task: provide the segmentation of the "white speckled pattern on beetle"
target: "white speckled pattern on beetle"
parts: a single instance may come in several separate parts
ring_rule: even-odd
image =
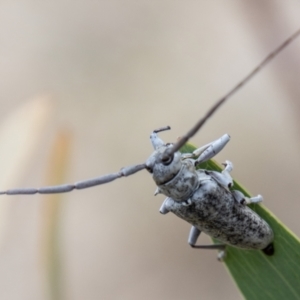
[[[165,203],[166,208],[177,216],[186,221],[200,230],[224,243],[241,248],[248,249],[264,249],[273,241],[273,232],[269,225],[264,220],[248,207],[240,203],[233,197],[232,193],[221,186],[213,179],[205,174],[204,170],[197,170],[199,186],[190,198],[191,202],[189,206],[182,205],[182,203],[175,201],[171,198],[168,198]]]

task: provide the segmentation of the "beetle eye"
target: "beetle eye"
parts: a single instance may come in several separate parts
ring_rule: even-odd
[[[173,161],[173,159],[174,155],[170,155],[170,156],[163,157],[162,160],[163,165],[167,166],[168,165]]]

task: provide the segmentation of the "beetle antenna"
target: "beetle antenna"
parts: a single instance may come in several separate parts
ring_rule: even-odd
[[[248,75],[235,86],[223,97],[214,104],[205,115],[205,116],[198,121],[187,133],[181,137],[179,141],[176,142],[172,148],[167,148],[162,157],[166,159],[168,156],[172,156],[176,152],[192,137],[196,134],[205,123],[219,108],[227,100],[241,88],[247,83],[260,71],[274,58],[285,48],[292,42],[300,35],[300,29],[299,29],[288,38],[278,47],[273,51],[266,56],[257,67],[252,70]]]
[[[54,186],[48,186],[40,188],[21,188],[11,189],[4,191],[0,191],[0,195],[6,194],[9,195],[20,195],[43,194],[48,194],[61,193],[70,192],[75,189],[79,190],[99,185],[108,183],[114,180],[122,177],[126,177],[131,175],[146,168],[145,164],[138,164],[140,165],[135,165],[122,168],[119,172],[105,175],[87,180],[82,181],[71,184],[66,184]]]

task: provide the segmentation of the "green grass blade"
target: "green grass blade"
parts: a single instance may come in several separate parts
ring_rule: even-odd
[[[274,245],[276,253],[272,256],[266,256],[262,251],[252,250],[242,250],[232,247],[227,247],[227,255],[224,263],[239,289],[246,299],[290,299],[300,299],[300,239],[283,224],[264,206],[255,204],[250,207],[265,220],[266,220],[273,230],[275,235]],[[223,169],[215,161],[211,160],[200,165],[200,168],[219,171]],[[196,149],[193,145],[187,144],[180,151],[184,153],[189,153]],[[239,190],[249,197],[250,195],[241,185],[234,181],[234,189]]]

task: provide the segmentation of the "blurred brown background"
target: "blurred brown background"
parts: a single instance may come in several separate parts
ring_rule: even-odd
[[[157,127],[170,125],[173,129],[160,135],[165,140],[171,142],[187,131],[206,110],[254,67],[271,51],[299,27],[300,3],[295,1],[132,1],[10,1],[0,1],[0,119],[4,118],[33,97],[49,95],[54,107],[53,114],[26,168],[21,168],[13,184],[17,186],[33,186],[44,185],[49,153],[57,130],[66,129],[72,134],[72,148],[65,182],[71,182],[117,171],[122,166],[144,162],[152,151],[149,139],[150,132]],[[194,251],[186,244],[190,226],[172,215],[161,216],[158,212],[163,196],[153,197],[155,186],[147,172],[142,172],[134,176],[103,186],[63,195],[57,222],[60,257],[60,299],[242,299],[223,266],[216,261],[216,251]],[[235,164],[233,175],[254,194],[262,194],[268,207],[298,235],[300,235],[299,166],[300,40],[298,39],[223,107],[214,116],[194,139],[193,143],[200,146],[228,132],[233,139],[217,158],[219,162],[229,159]],[[45,251],[45,196],[21,196],[8,198],[4,196],[0,201],[8,203],[5,222],[0,241],[0,299],[51,299]],[[200,243],[210,243],[209,238],[202,235]],[[1,159],[14,161],[14,157],[9,156]]]

